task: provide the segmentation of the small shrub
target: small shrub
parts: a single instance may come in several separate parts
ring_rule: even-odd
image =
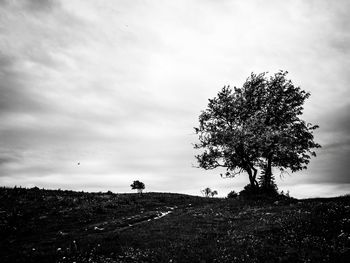
[[[227,198],[237,198],[238,196],[238,195],[233,189],[232,191],[228,193]]]
[[[243,190],[239,192],[239,196],[244,197],[253,197],[259,195],[260,191],[259,187],[253,187],[253,186],[249,184],[245,186]]]
[[[201,193],[202,193],[204,197],[209,197],[212,191],[211,188],[208,187],[206,188],[202,190],[201,189]]]
[[[249,184],[245,186],[243,190],[239,192],[239,196],[246,199],[252,199],[257,200],[262,199],[260,200],[267,199],[274,199],[278,197],[279,195],[278,191],[276,190],[278,189],[273,186],[269,187],[263,187],[265,188],[259,187],[254,187]]]
[[[218,195],[218,192],[215,190],[210,193],[210,194],[212,198],[216,195]]]

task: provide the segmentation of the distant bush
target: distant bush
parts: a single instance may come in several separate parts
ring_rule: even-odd
[[[243,190],[239,192],[239,196],[244,197],[248,197],[257,195],[259,192],[259,188],[257,187],[253,187],[251,186],[253,185],[249,184],[245,186]]]
[[[201,189],[201,193],[202,193],[204,197],[215,197],[213,196],[218,195],[218,192],[215,190],[210,190],[212,189],[208,187],[206,188],[202,190]]]
[[[208,187],[206,188],[202,190],[201,189],[201,193],[202,193],[204,197],[209,197],[212,190]]]
[[[210,193],[211,197],[215,197],[213,196],[218,195],[218,192],[215,190]]]
[[[238,196],[238,195],[233,189],[232,191],[228,193],[227,198],[237,198]]]
[[[276,187],[273,186],[268,188],[267,187],[261,188],[263,187],[254,187],[250,184],[249,184],[245,186],[243,190],[239,192],[239,196],[244,198],[251,199],[263,199],[274,198],[279,196],[279,194]]]
[[[288,190],[285,192],[282,190],[280,194],[280,195],[284,196],[288,198],[290,198],[289,190]]]

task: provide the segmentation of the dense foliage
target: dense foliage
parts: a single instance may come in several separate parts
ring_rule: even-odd
[[[134,182],[130,185],[133,190],[135,190],[135,188],[138,192],[138,193],[142,194],[143,189],[145,189],[145,184],[142,182],[138,180],[134,181],[132,181]]]
[[[319,126],[308,123],[299,118],[302,114],[304,102],[311,94],[294,85],[291,80],[286,79],[287,71],[281,71],[267,78],[266,73],[256,74],[252,73],[241,88],[224,87],[215,98],[209,100],[208,108],[199,115],[199,127],[194,129],[199,138],[199,143],[195,144],[195,148],[204,150],[196,156],[199,166],[205,169],[213,169],[219,167],[226,167],[226,173],[222,176],[233,177],[239,173],[244,172],[248,174],[251,187],[256,188],[260,187],[268,190],[276,188],[272,173],[272,167],[277,167],[282,171],[289,169],[293,172],[307,168],[311,156],[317,156],[313,149],[321,146],[314,142],[313,131]],[[262,171],[259,183],[257,177],[258,170]]]

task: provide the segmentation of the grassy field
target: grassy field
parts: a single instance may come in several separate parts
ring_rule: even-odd
[[[147,193],[142,196],[135,194],[93,193],[53,190],[0,188],[0,262],[348,262],[350,255],[350,196],[336,198],[299,200],[284,198],[269,201],[209,198],[167,193]]]

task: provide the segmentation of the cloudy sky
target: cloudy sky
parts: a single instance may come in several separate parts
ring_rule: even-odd
[[[199,190],[209,186],[224,196],[232,189],[239,191],[249,180],[243,174],[234,179],[221,179],[217,170],[205,171],[197,168],[192,145],[197,139],[192,127],[197,126],[199,113],[207,107],[208,98],[213,98],[224,85],[241,86],[251,72],[288,70],[293,83],[312,93],[306,104],[303,119],[321,127],[315,134],[316,141],[322,145],[306,171],[291,174],[281,178],[277,177],[280,190],[289,190],[291,195],[298,197],[334,196],[350,192],[350,179],[348,168],[350,157],[350,1],[290,1],[268,0],[261,1],[187,0],[116,0],[47,1],[43,0],[12,1],[0,0],[0,185],[72,189],[76,190],[130,192],[131,181],[139,179],[145,183],[147,191],[178,192],[199,195]]]

